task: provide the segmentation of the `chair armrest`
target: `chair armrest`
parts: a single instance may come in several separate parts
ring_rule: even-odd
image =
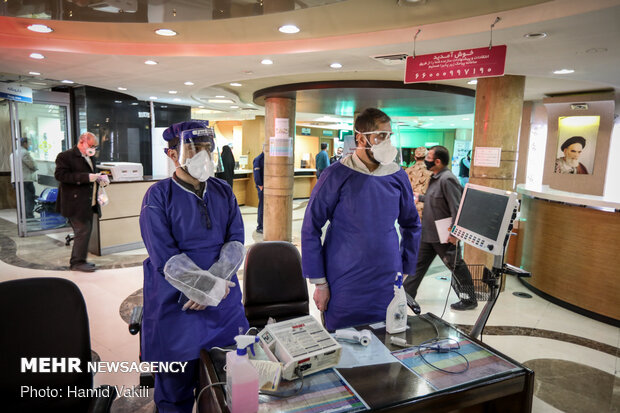
[[[96,390],[100,390],[96,393],[101,395],[92,399],[88,409],[88,413],[106,413],[110,412],[111,406],[117,395],[116,389],[114,386],[106,385],[102,385]]]

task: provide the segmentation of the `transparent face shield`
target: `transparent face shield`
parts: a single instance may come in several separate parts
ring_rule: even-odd
[[[184,168],[192,177],[202,182],[206,181],[209,177],[214,175],[214,170],[215,166],[212,159],[212,155],[215,145],[214,141],[215,135],[212,128],[195,129],[185,130],[181,132],[178,148],[178,159],[180,166]]]

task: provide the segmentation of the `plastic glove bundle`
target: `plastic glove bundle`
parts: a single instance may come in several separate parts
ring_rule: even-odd
[[[232,241],[224,244],[221,249],[219,259],[207,270],[214,276],[228,280],[235,274],[243,261],[245,256],[246,250],[242,243],[236,241]]]
[[[185,253],[171,257],[164,266],[164,271],[165,279],[173,286],[191,300],[201,305],[213,306],[217,306],[226,294],[228,289],[235,286],[235,284],[224,279],[216,277],[208,271],[200,269]]]

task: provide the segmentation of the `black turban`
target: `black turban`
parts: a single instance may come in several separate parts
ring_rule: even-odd
[[[561,150],[563,151],[568,147],[573,144],[577,143],[581,144],[582,148],[585,148],[586,142],[585,138],[584,138],[580,136],[573,136],[565,141],[561,146]]]

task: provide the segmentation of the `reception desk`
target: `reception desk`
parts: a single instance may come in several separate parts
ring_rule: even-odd
[[[620,255],[620,203],[601,197],[571,193],[551,189],[546,186],[533,186],[519,185],[517,191],[522,197],[519,241],[521,252],[520,266],[532,273],[532,278],[521,281],[533,291],[558,304],[585,315],[616,325],[620,325]]]
[[[258,207],[258,197],[252,170],[242,170],[235,170],[233,185],[233,191],[237,199],[239,205],[244,205]],[[294,179],[293,198],[309,198],[312,190],[316,182],[316,169],[302,168],[296,168],[294,171]]]
[[[93,230],[89,244],[89,252],[96,255],[105,255],[144,247],[139,226],[139,217],[143,198],[149,187],[162,178],[145,177],[142,181],[113,182],[105,188],[110,201],[106,206],[102,207],[102,216],[93,220]]]

